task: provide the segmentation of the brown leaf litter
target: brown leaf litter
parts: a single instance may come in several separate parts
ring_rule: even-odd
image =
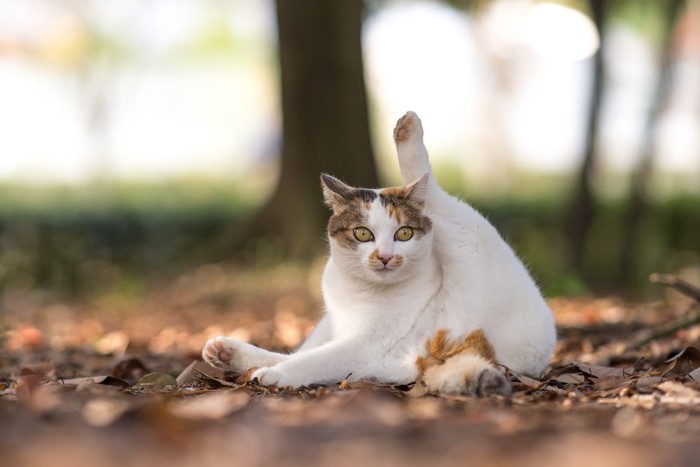
[[[628,304],[612,299],[559,299],[552,301],[560,336],[552,365],[539,380],[505,370],[513,386],[513,395],[478,398],[456,395],[408,397],[411,387],[346,381],[328,387],[319,385],[297,389],[262,387],[249,377],[213,368],[196,358],[199,346],[212,334],[229,334],[269,348],[293,347],[309,331],[317,301],[297,279],[285,276],[284,289],[255,299],[239,290],[231,291],[226,302],[232,308],[223,314],[206,297],[212,290],[191,291],[179,283],[171,292],[157,291],[157,299],[130,305],[118,321],[99,304],[91,313],[86,305],[21,303],[34,308],[8,312],[6,335],[0,346],[0,415],[4,428],[0,433],[2,465],[27,466],[222,465],[451,465],[584,466],[593,465],[638,466],[694,465],[700,454],[700,326],[692,325],[658,337],[636,349],[626,344],[680,317],[662,304]],[[217,288],[217,297],[230,293]],[[60,333],[73,329],[71,338]],[[60,310],[56,316],[46,310]]]

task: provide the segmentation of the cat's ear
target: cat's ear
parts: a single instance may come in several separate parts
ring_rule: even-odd
[[[413,182],[407,185],[405,189],[406,197],[410,201],[417,206],[422,209],[424,207],[426,198],[427,192],[428,183],[430,178],[430,174],[431,173],[427,172],[420,177],[420,178]]]
[[[321,174],[321,182],[325,204],[336,213],[342,210],[343,208],[352,197],[353,188],[345,184],[337,178],[324,173],[325,174]]]

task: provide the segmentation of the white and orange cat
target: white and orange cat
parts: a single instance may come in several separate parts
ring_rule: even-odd
[[[535,377],[547,366],[556,341],[553,316],[525,267],[491,224],[473,208],[443,191],[434,179],[425,146],[421,122],[416,114],[410,111],[398,121],[394,134],[404,187],[381,189],[353,188],[328,175],[321,175],[324,199],[333,212],[328,224],[330,255],[321,281],[326,312],[308,339],[292,354],[274,353],[226,336],[215,337],[206,342],[202,357],[212,365],[241,372],[257,367],[252,376],[264,385],[294,386],[364,379],[390,383],[416,383],[415,391],[477,395],[508,394],[512,388],[498,365]]]

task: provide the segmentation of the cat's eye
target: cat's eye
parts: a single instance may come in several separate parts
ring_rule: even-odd
[[[395,235],[395,239],[399,241],[407,241],[411,239],[414,233],[412,228],[410,227],[405,226],[398,229]]]
[[[353,232],[354,236],[358,241],[363,242],[367,242],[373,239],[374,238],[372,232],[368,229],[363,227],[360,227],[353,229]]]

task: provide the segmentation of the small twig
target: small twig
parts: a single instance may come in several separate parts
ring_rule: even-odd
[[[659,283],[675,289],[679,292],[695,300],[696,302],[700,302],[700,289],[693,285],[675,276],[666,274],[655,273],[650,275],[649,280],[655,283]]]
[[[626,350],[636,350],[656,339],[673,334],[677,331],[691,326],[696,324],[700,324],[700,311],[698,308],[697,303],[694,303],[684,315],[670,322],[664,324],[653,329],[646,335],[634,341],[627,345]]]
[[[680,317],[672,321],[663,324],[651,330],[645,335],[627,345],[626,350],[637,350],[655,339],[673,334],[679,330],[700,323],[700,289],[689,283],[673,275],[661,274],[655,273],[650,276],[650,281],[668,286],[693,299],[694,301],[686,312]]]

